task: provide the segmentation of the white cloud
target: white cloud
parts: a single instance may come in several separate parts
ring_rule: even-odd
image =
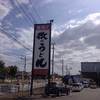
[[[16,18],[22,18],[22,15],[20,13],[16,15]]]
[[[99,42],[100,38],[100,22],[99,24],[100,17],[100,13],[94,13],[96,14],[91,14],[87,16],[87,17],[82,20],[71,20],[64,25],[62,26],[66,28],[66,30],[61,34],[57,37],[56,38],[57,48],[56,46],[57,51],[55,49],[55,51],[57,55],[55,55],[55,65],[56,67],[56,63],[58,67],[57,61],[58,63],[59,59],[63,58],[65,62],[66,63],[70,63],[69,67],[71,66],[73,70],[73,74],[74,72],[74,70],[79,70],[81,66],[81,62],[84,61],[95,61],[100,60],[99,55],[100,57],[100,46]],[[75,72],[76,74],[76,71]]]
[[[87,17],[82,20],[71,19],[71,20],[66,23],[62,25],[56,26],[58,25],[53,25],[52,30],[52,37],[55,42],[56,42],[55,49],[55,71],[57,71],[60,73],[61,73],[59,69],[61,68],[61,65],[60,60],[63,59],[64,59],[64,66],[68,65],[68,67],[72,67],[72,71],[73,73],[77,73],[78,70],[80,70],[80,62],[85,61],[95,61],[100,60],[99,56],[100,52],[100,46],[99,44],[100,36],[99,32],[100,34],[100,13],[94,13],[96,14],[91,14],[87,16]],[[34,30],[31,28],[16,28],[17,31],[16,32],[19,37],[18,39],[19,39],[26,45],[31,49],[32,49],[33,43],[33,38]],[[0,35],[0,50],[6,52],[11,52],[15,47],[16,51],[22,49],[23,47],[13,42],[13,41],[1,34]],[[5,56],[0,54],[0,57],[3,57],[6,61],[8,58],[7,64],[14,63],[16,62],[17,57],[15,56],[9,57],[11,56]],[[27,69],[30,69],[31,71],[32,55],[29,51],[28,51],[24,54],[27,55]],[[21,60],[18,60],[19,64],[20,67],[23,64],[19,61]],[[20,15],[17,15],[17,17],[20,17]],[[8,24],[10,25],[9,21]],[[12,62],[10,61],[11,59],[12,61]]]
[[[0,34],[0,60],[4,60],[4,61],[6,64],[6,66],[12,65],[16,65],[21,69],[19,70],[23,70],[24,63],[25,62],[21,61],[20,56],[16,55],[18,56],[16,56],[12,53],[15,52],[15,54],[24,55],[26,55],[27,59],[27,66],[26,64],[27,68],[26,67],[27,71],[31,71],[32,57],[32,53],[30,51],[26,51],[25,53],[23,52],[22,54],[23,49],[22,51],[23,47],[18,44],[1,33]],[[26,28],[24,29],[20,28],[16,28],[17,32],[17,34],[21,37],[17,38],[20,39],[24,45],[25,45],[31,49],[32,51],[33,45],[33,36],[34,30],[31,28],[26,29]],[[21,49],[21,53],[20,51]]]
[[[69,10],[69,12],[70,14],[75,13],[80,13],[84,10],[81,9],[77,10],[73,9],[75,10]]]
[[[42,1],[41,1],[40,5],[42,6],[46,4],[48,4],[57,0],[44,0]]]
[[[75,12],[80,13],[82,12],[82,9],[80,9]]]
[[[15,48],[18,49],[22,48],[22,47],[9,38],[4,35],[0,32],[0,47],[1,45],[0,49],[3,51],[7,50],[8,51],[15,49]]]
[[[26,29],[22,28],[24,29],[20,28],[15,28],[19,31],[16,33],[20,35],[19,39],[26,45],[30,48],[32,48],[33,44],[32,46],[33,42],[33,36],[34,30],[32,28]]]
[[[68,24],[72,24],[76,23],[76,20],[71,20],[66,23]]]
[[[72,13],[72,10],[69,10],[69,13]]]
[[[44,0],[44,3],[47,4],[52,2],[56,0]]]
[[[1,20],[6,16],[8,15],[12,8],[10,4],[9,5],[9,1],[5,0],[4,2],[4,0],[0,0],[0,20]]]
[[[19,0],[17,1],[21,4],[28,4],[29,2],[29,0]]]

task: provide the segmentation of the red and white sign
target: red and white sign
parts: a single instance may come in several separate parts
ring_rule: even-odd
[[[48,75],[49,64],[50,60],[49,62],[50,58],[49,59],[50,55],[50,46],[51,32],[51,26],[50,25],[52,24],[36,24],[35,26],[34,41],[34,59],[33,63],[34,61],[33,68],[33,74],[36,75]]]

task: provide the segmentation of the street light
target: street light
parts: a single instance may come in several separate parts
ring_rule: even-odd
[[[24,73],[26,70],[26,56],[20,58],[23,59],[25,61],[24,68]]]

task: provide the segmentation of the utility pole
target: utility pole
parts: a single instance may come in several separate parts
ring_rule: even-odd
[[[69,75],[71,75],[70,70],[73,68],[69,68]]]
[[[54,50],[55,48],[54,47],[55,43],[52,43],[52,47],[53,45],[52,50],[52,77],[53,79],[54,71]]]
[[[64,60],[61,60],[62,66],[62,78],[63,76],[63,66]]]
[[[26,55],[25,57],[25,61],[24,72],[26,71]]]
[[[26,65],[26,55],[23,57],[20,58],[23,59],[25,62],[24,67],[24,71],[22,73],[22,92],[24,88],[24,81],[25,77]]]
[[[50,56],[49,58],[49,66],[48,71],[49,69],[48,78],[48,92],[50,96]],[[50,26],[50,34],[51,34],[51,30],[52,24],[54,20],[52,19],[53,20],[49,20]],[[51,49],[51,35],[50,37],[50,44],[49,42],[50,46],[50,51]],[[49,50],[49,57],[51,53]]]
[[[66,64],[66,76],[68,73],[68,69]]]

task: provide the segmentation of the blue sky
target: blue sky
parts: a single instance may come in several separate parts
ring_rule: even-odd
[[[53,41],[56,43],[55,48],[55,66],[54,71],[59,74],[61,74],[61,65],[62,67],[60,60],[63,59],[64,61],[64,69],[66,69],[66,65],[68,68],[72,68],[71,73],[72,74],[77,74],[80,69],[81,71],[81,62],[88,61],[100,61],[100,47],[99,43],[100,37],[100,10],[99,12],[100,6],[100,1],[98,0],[92,0],[94,1],[88,0],[0,0],[0,29],[1,29],[7,32],[18,39],[19,40],[26,46],[31,50],[32,50],[33,45],[34,24],[34,20],[36,24],[47,23],[49,20],[54,19],[54,21],[52,25],[52,43]],[[31,71],[32,59],[32,52],[24,48],[7,37],[0,32],[0,60],[4,60],[6,66],[11,65],[17,65],[21,71],[22,69],[23,71],[24,62],[21,58],[23,54],[23,58],[26,54],[27,62],[27,71]],[[23,11],[22,9],[24,9],[24,13]]]

